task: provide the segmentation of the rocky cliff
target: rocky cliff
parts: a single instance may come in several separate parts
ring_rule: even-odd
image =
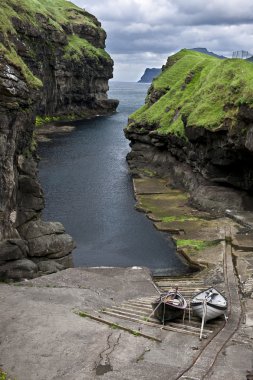
[[[138,82],[139,83],[151,83],[155,77],[157,77],[161,72],[161,68],[146,68],[144,73],[141,78]]]
[[[107,99],[108,81],[112,76],[113,62],[104,49],[106,34],[95,17],[66,0],[46,0],[42,2],[35,0],[2,0],[0,6],[0,279],[12,278],[17,279],[25,277],[30,278],[42,273],[56,271],[70,265],[74,243],[71,237],[65,233],[63,226],[59,223],[42,222],[41,215],[44,205],[43,193],[37,178],[36,144],[34,138],[35,121],[36,115],[40,121],[55,119],[76,119],[92,115],[113,113],[119,102]]]
[[[125,131],[127,138],[131,140],[132,151],[128,156],[129,165],[136,174],[140,173],[140,169],[146,165],[153,166],[157,171],[174,179],[174,183],[178,186],[182,186],[191,192],[193,201],[202,207],[223,211],[228,208],[245,209],[253,208],[253,204],[251,196],[253,191],[253,72],[251,63],[237,59],[228,59],[222,60],[195,51],[183,50],[169,58],[160,76],[154,80],[148,92],[145,105],[130,116],[128,126]]]

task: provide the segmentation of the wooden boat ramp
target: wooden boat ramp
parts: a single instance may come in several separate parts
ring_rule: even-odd
[[[133,328],[137,331],[145,331],[147,333],[157,335],[155,330],[158,330],[159,337],[161,338],[161,331],[165,333],[171,332],[183,334],[188,334],[194,336],[199,337],[201,325],[201,320],[193,316],[191,310],[188,306],[183,318],[176,319],[170,322],[166,322],[164,326],[158,320],[152,316],[152,308],[151,304],[157,299],[156,295],[148,297],[143,297],[127,300],[121,304],[116,306],[105,308],[99,311],[100,318],[110,322],[116,324],[120,321],[125,324],[130,323],[129,328]],[[203,280],[193,277],[178,278],[166,277],[154,277],[153,280],[154,286],[158,291],[163,292],[177,288],[187,301],[188,305],[190,304],[190,300],[193,295],[207,288]],[[225,322],[223,318],[219,318],[206,324],[203,333],[203,338],[210,338],[218,332],[223,327]]]

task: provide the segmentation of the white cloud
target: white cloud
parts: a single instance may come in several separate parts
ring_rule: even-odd
[[[233,50],[247,50],[253,53],[253,0],[210,0],[206,3],[202,0],[105,0],[73,0],[73,2],[95,15],[101,22],[108,35],[106,43],[108,49],[115,61],[115,79],[132,80],[137,80],[146,67],[154,66],[159,67],[168,55],[182,48],[204,47],[219,54],[231,54]]]

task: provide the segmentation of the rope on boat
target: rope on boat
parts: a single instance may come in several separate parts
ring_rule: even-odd
[[[170,292],[171,294],[171,291],[167,291],[169,292],[166,292],[166,294],[162,295],[162,293],[160,293],[160,301],[156,308],[154,310],[153,309],[151,313],[147,318],[147,320],[148,322],[151,317],[160,306],[163,302],[164,303],[163,314],[163,324],[164,326],[165,309],[165,305],[164,301],[168,296]],[[179,287],[176,287],[175,292],[173,299],[174,300],[177,294],[178,288]]]
[[[202,307],[203,309],[202,321],[200,333],[200,340],[202,340],[202,336],[204,327],[205,319],[207,311],[207,299],[206,297],[203,301]]]
[[[164,297],[162,298],[161,296],[159,304],[157,306],[154,310],[153,309],[151,313],[147,318],[147,320],[148,322],[151,317],[163,302]]]
[[[165,304],[163,301],[163,327],[165,323]]]

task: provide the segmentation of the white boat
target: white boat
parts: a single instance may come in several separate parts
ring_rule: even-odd
[[[199,293],[192,298],[191,303],[191,308],[193,312],[193,315],[197,316],[205,322],[223,315],[226,316],[227,305],[227,301],[225,297],[218,291],[212,287],[208,289]]]

